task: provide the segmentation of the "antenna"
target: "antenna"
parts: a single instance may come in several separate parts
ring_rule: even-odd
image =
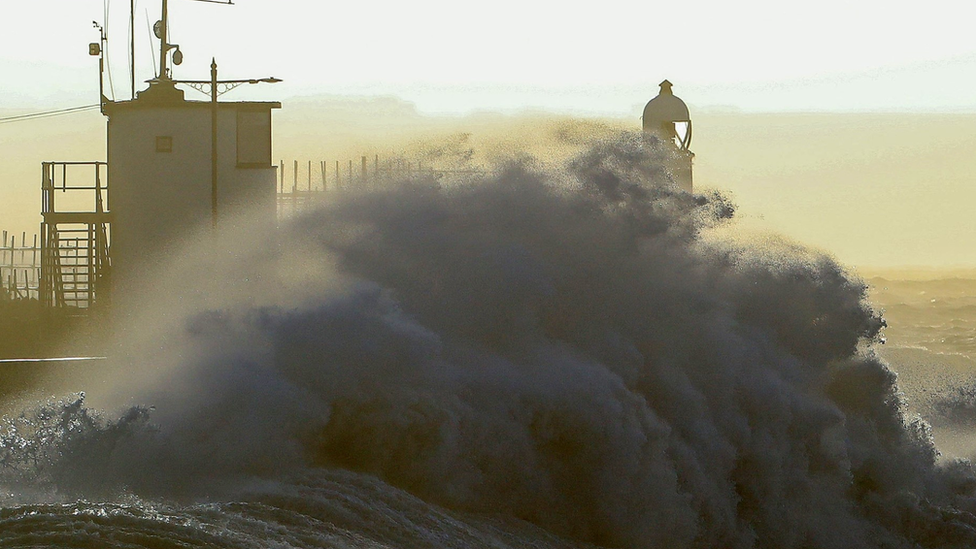
[[[168,78],[167,71],[167,56],[170,45],[167,43],[168,9],[168,4],[167,0],[162,0],[161,19],[152,27],[155,34],[160,40],[160,68],[158,78],[161,80]]]
[[[99,57],[99,105],[104,115],[104,108],[108,100],[105,95],[104,87],[105,59],[105,54],[107,42],[107,35],[103,27],[96,21],[92,21],[93,27],[99,31],[99,42],[89,44],[89,55]]]

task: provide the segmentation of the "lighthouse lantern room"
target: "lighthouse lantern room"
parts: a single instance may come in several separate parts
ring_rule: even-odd
[[[694,155],[690,150],[692,134],[692,125],[688,108],[684,101],[673,94],[671,81],[665,80],[660,85],[660,93],[648,102],[643,111],[642,124],[645,135],[656,137],[670,149],[672,158],[668,166],[675,184],[680,188],[688,192],[693,192],[692,164]]]

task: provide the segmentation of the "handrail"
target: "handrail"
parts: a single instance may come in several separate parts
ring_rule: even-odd
[[[63,193],[72,192],[75,197],[81,192],[89,192],[94,191],[93,207],[90,213],[103,213],[109,211],[108,205],[109,201],[107,178],[107,162],[99,161],[82,162],[74,161],[42,162],[42,214],[61,213],[57,211],[56,190]],[[69,178],[69,167],[76,168],[85,166],[93,168],[93,172],[81,178],[83,182],[78,185],[71,185]]]

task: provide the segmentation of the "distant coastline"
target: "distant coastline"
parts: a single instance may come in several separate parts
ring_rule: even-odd
[[[924,281],[954,279],[971,279],[976,280],[976,266],[952,266],[948,267],[926,266],[900,266],[896,267],[868,267],[858,268],[854,271],[865,280],[878,278],[890,280],[917,281]]]

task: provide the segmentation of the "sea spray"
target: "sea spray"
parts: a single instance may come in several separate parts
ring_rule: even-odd
[[[664,166],[667,149],[630,134],[600,142],[558,167],[522,159],[452,186],[421,177],[322,203],[292,220],[277,234],[288,246],[234,249],[229,271],[268,262],[249,298],[166,316],[179,330],[161,330],[142,338],[158,342],[147,363],[180,365],[147,383],[131,380],[132,395],[156,411],[125,437],[104,437],[121,422],[94,422],[66,439],[77,452],[51,452],[46,464],[54,491],[69,499],[109,493],[183,501],[247,499],[257,482],[282,482],[318,471],[350,471],[371,475],[443,508],[531,522],[556,534],[611,547],[964,547],[976,543],[974,474],[966,461],[939,467],[926,424],[905,417],[894,375],[869,349],[884,323],[865,301],[865,286],[828,257],[791,245],[749,246],[702,238],[707,230],[729,222],[735,208],[720,194],[687,195],[673,187]],[[274,275],[299,262],[302,276]],[[77,436],[108,442],[77,445]]]

